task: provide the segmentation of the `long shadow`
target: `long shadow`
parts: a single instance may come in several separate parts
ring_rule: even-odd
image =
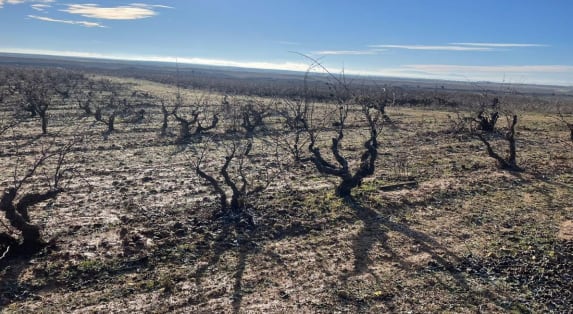
[[[374,245],[379,244],[389,256],[388,260],[399,264],[401,268],[408,270],[412,269],[414,265],[404,260],[394,250],[388,242],[389,238],[387,233],[393,231],[416,240],[422,251],[427,252],[435,262],[434,268],[448,272],[456,281],[458,286],[467,291],[471,290],[469,285],[455,265],[460,263],[461,259],[424,233],[412,229],[406,225],[391,221],[376,211],[353,200],[348,202],[349,206],[354,209],[358,220],[362,221],[364,226],[353,242],[353,252],[355,257],[354,268],[352,272],[341,277],[345,281],[352,276],[368,272],[378,280],[378,276],[368,269],[373,262],[369,256]],[[200,255],[213,253],[207,264],[201,266],[193,274],[197,286],[201,287],[202,281],[209,267],[218,264],[225,253],[232,251],[237,252],[237,263],[235,267],[233,276],[232,307],[234,313],[240,313],[243,297],[243,277],[249,256],[257,252],[257,243],[261,243],[261,235],[264,239],[263,242],[308,235],[312,230],[319,229],[319,225],[302,226],[298,225],[292,226],[277,234],[269,235],[264,227],[253,230],[246,230],[232,223],[223,223],[219,236],[213,239],[214,247],[206,245],[196,254]],[[349,219],[342,219],[340,223],[352,223],[357,220]],[[184,307],[194,302],[179,305]],[[280,258],[272,257],[280,262]]]
[[[39,299],[38,294],[47,289],[51,289],[55,287],[63,287],[62,283],[58,279],[44,273],[38,276],[43,276],[44,282],[41,286],[33,285],[29,286],[22,282],[21,276],[31,265],[30,263],[32,259],[38,258],[43,259],[51,253],[41,253],[29,253],[12,256],[0,260],[0,313],[5,306],[18,301],[24,301],[30,299]],[[73,268],[69,268],[67,274],[68,280],[76,285],[87,286],[97,283],[97,281],[103,278],[116,277],[125,274],[137,272],[142,268],[148,268],[148,257],[144,256],[136,259],[126,260],[116,264],[110,265],[99,271],[95,272],[86,272]]]
[[[465,291],[471,292],[472,290],[470,285],[464,276],[464,272],[457,266],[463,263],[463,259],[458,256],[446,248],[431,237],[424,233],[412,229],[407,225],[391,221],[385,216],[373,209],[365,206],[355,199],[347,199],[346,203],[355,210],[356,216],[363,223],[363,227],[356,237],[353,242],[354,267],[352,272],[341,276],[342,281],[347,281],[350,277],[366,273],[373,275],[377,280],[378,278],[369,268],[373,263],[369,256],[372,249],[378,243],[389,256],[387,259],[405,270],[409,270],[413,269],[415,265],[405,260],[398,255],[388,242],[388,232],[394,231],[415,241],[422,251],[430,255],[432,260],[427,264],[430,269],[444,272],[451,276],[455,281],[457,286]],[[488,294],[487,298],[499,305],[503,305],[500,300],[496,300],[494,296]]]
[[[219,236],[214,239],[214,243],[216,243],[213,254],[211,258],[208,263],[198,268],[193,275],[195,278],[196,284],[199,286],[201,282],[201,279],[205,274],[210,265],[215,265],[220,260],[221,256],[231,248],[231,243],[230,245],[231,237],[230,233],[231,231],[231,226],[227,224],[223,224],[222,230]],[[197,254],[200,256],[207,253],[211,249],[206,244]]]
[[[246,267],[246,261],[249,254],[254,253],[254,251],[250,245],[252,243],[250,239],[242,239],[239,243],[238,252],[239,256],[236,271],[234,275],[234,280],[232,301],[233,313],[239,313],[241,306],[243,297],[242,288],[243,275]]]
[[[248,256],[257,250],[253,240],[256,231],[245,230],[236,224],[231,222],[227,222],[222,224],[222,229],[220,235],[214,239],[215,246],[213,254],[208,263],[198,268],[193,275],[197,286],[201,288],[201,281],[209,267],[218,263],[223,255],[229,251],[236,251],[238,254],[238,260],[235,272],[233,276],[234,280],[233,286],[232,301],[233,312],[239,314],[243,297],[242,289],[243,275],[246,268],[246,263]],[[205,253],[210,249],[205,246],[200,254]],[[239,237],[234,237],[235,233]],[[187,304],[182,305],[182,307],[186,306]]]
[[[264,223],[253,228],[245,228],[245,226],[234,222],[224,221],[220,221],[218,225],[221,229],[219,235],[212,240],[215,246],[202,245],[200,250],[195,252],[196,256],[201,256],[212,253],[212,255],[207,263],[198,268],[191,276],[195,279],[195,283],[200,290],[203,280],[210,266],[215,265],[220,262],[222,256],[228,252],[237,252],[237,263],[234,270],[233,279],[233,290],[231,295],[233,312],[239,314],[243,299],[243,276],[247,266],[247,261],[250,255],[257,253],[261,253],[260,246],[266,242],[271,241],[276,241],[288,238],[294,238],[303,237],[315,230],[322,230],[323,226],[321,223],[317,223],[308,225],[294,224],[277,232],[272,228],[267,227]],[[192,299],[174,308],[183,308],[189,305],[198,305],[202,301],[200,295],[198,298]],[[284,263],[279,255],[268,252],[262,252],[278,263],[284,266]],[[349,219],[342,218],[337,221],[340,223],[353,223]]]
[[[21,284],[19,279],[21,274],[26,270],[32,257],[30,254],[17,257],[13,256],[0,260],[0,311],[6,306],[18,299],[26,299],[33,296],[27,288]]]
[[[567,191],[573,191],[573,185],[553,180],[550,176],[541,172],[537,171],[528,171],[532,178],[527,178],[521,173],[510,172],[510,174],[522,181],[521,184],[530,184],[529,186],[534,188],[533,192],[538,193],[544,197],[544,202],[548,208],[561,207],[553,203],[560,198],[555,196],[556,189],[564,189]],[[543,184],[540,186],[532,185],[536,181]],[[561,196],[562,199],[567,197]],[[565,200],[566,204],[568,202]]]

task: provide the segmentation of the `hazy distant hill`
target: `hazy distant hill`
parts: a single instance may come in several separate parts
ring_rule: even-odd
[[[41,55],[6,53],[0,53],[0,65],[64,67],[71,69],[109,72],[109,74],[151,79],[160,77],[173,76],[178,72],[181,77],[213,82],[217,80],[240,81],[245,84],[260,84],[262,88],[271,83],[275,89],[277,85],[294,86],[301,85],[304,79],[304,73],[300,72],[280,70],[269,70],[188,64],[178,64],[162,62],[119,60]],[[504,84],[489,82],[467,82],[389,77],[357,76],[347,75],[347,77],[362,85],[382,86],[389,85],[406,89],[427,90],[458,91],[496,91],[509,90],[513,93],[522,93],[543,96],[553,96],[558,95],[573,96],[573,87],[525,84]],[[325,82],[327,77],[323,74],[312,74],[312,80],[316,82]]]

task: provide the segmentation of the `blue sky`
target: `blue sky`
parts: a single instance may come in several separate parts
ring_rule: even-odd
[[[513,83],[531,83],[573,85],[573,1],[569,0],[430,0],[354,0],[134,0],[130,1],[60,0],[0,0],[0,51],[166,61],[174,62],[176,57],[179,62],[274,69],[306,70],[309,61],[292,51],[321,59],[322,64],[335,72],[344,69],[346,73],[352,74],[451,79],[464,81],[485,80]]]

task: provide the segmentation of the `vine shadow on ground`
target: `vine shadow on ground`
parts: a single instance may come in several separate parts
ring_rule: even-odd
[[[344,202],[355,211],[356,218],[364,225],[353,241],[352,247],[354,258],[353,270],[349,273],[339,276],[346,284],[351,277],[369,273],[378,281],[382,280],[369,267],[375,262],[370,258],[370,254],[377,242],[390,257],[388,259],[401,269],[411,272],[415,265],[401,257],[389,243],[389,232],[393,232],[410,239],[419,246],[421,252],[427,253],[431,258],[424,270],[444,273],[453,279],[457,289],[467,292],[471,299],[466,301],[478,305],[484,302],[491,302],[503,308],[507,307],[507,303],[493,293],[474,290],[467,278],[474,275],[465,272],[462,266],[467,264],[464,257],[460,257],[430,236],[423,232],[415,230],[406,224],[393,221],[382,213],[365,205],[355,198],[347,198]]]

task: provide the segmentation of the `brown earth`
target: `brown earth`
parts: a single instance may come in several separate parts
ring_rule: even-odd
[[[448,313],[565,312],[572,307],[571,290],[573,174],[573,152],[565,130],[557,120],[540,113],[522,113],[518,127],[518,161],[526,172],[514,173],[498,170],[494,160],[489,158],[478,140],[462,134],[450,134],[449,112],[391,107],[387,112],[395,126],[385,128],[380,139],[381,149],[376,174],[355,191],[353,202],[344,202],[333,195],[336,180],[319,175],[310,164],[293,166],[286,157],[282,162],[283,172],[262,195],[252,200],[255,228],[211,218],[217,210],[216,198],[209,186],[196,175],[189,164],[197,154],[192,145],[183,150],[169,138],[158,137],[159,110],[150,110],[149,118],[140,125],[121,123],[106,141],[102,139],[103,125],[94,125],[92,120],[74,120],[74,107],[62,107],[53,111],[52,133],[64,139],[80,132],[85,138],[83,144],[70,158],[79,171],[61,196],[32,210],[32,220],[40,225],[45,239],[54,239],[54,245],[30,258],[14,258],[3,261],[0,270],[0,306],[6,313],[57,312],[88,313],[108,312],[119,313],[149,312],[202,313],[225,312],[255,313],[310,312],[377,312]],[[38,137],[38,121],[32,120],[18,126],[14,134],[4,134],[0,140],[2,172],[0,176],[3,190],[10,182],[15,164],[34,158],[44,139]],[[272,139],[263,136],[256,141],[257,159],[252,172],[270,167],[272,153],[265,150]],[[344,154],[358,159],[360,152],[360,128],[346,135]],[[213,174],[224,158],[216,148],[204,163]],[[380,187],[411,180],[419,182],[416,187],[381,192]],[[40,176],[31,188],[41,188]]]

